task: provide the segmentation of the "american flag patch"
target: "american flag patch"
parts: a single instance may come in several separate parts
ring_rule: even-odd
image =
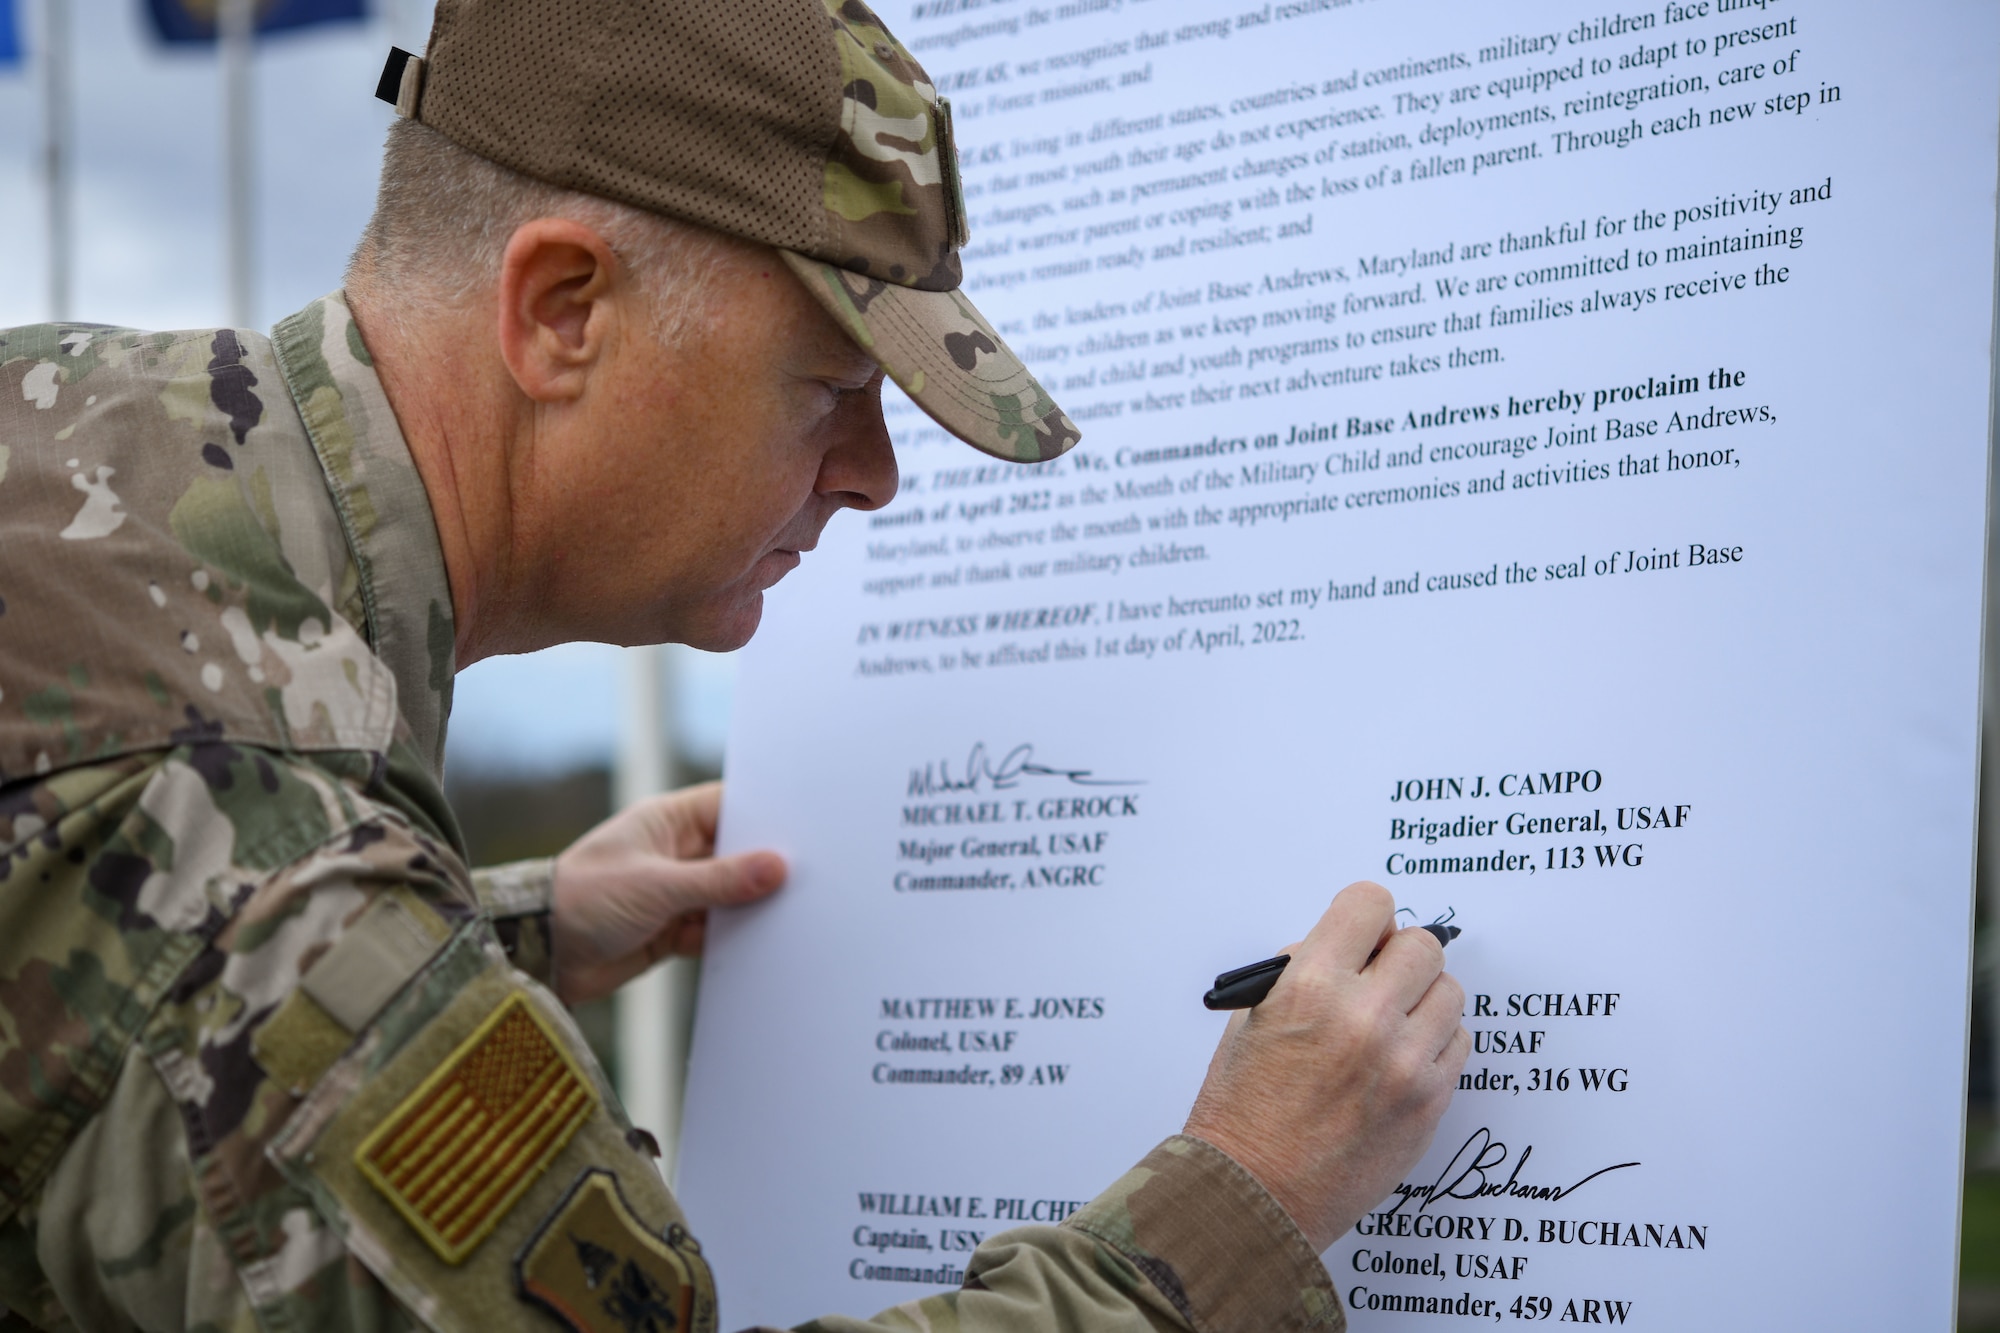
[[[500,1005],[356,1150],[356,1166],[449,1265],[461,1262],[493,1228],[590,1115],[598,1099],[590,1083],[525,996],[517,993]]]

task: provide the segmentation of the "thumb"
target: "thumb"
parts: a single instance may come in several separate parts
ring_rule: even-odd
[[[768,896],[783,884],[788,869],[776,853],[761,850],[689,861],[660,856],[648,869],[648,895],[656,901],[660,921],[709,907],[745,904]]]
[[[582,861],[567,867],[558,862],[553,922],[559,952],[568,966],[581,966],[623,956],[641,948],[666,926],[684,916],[698,916],[710,907],[743,904],[764,897],[781,885],[786,875],[783,859],[766,850],[688,861],[651,853],[622,856],[612,863]]]
[[[686,860],[656,849],[658,842],[629,837],[631,822],[621,815],[601,827],[556,859],[551,922],[552,943],[564,999],[573,1002],[605,994],[667,952],[696,950],[708,908],[746,904],[769,895],[784,882],[787,867],[778,855],[763,850]]]

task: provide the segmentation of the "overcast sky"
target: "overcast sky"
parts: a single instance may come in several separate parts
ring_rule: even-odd
[[[75,236],[73,319],[157,329],[207,327],[225,321],[221,90],[213,52],[166,49],[153,39],[139,0],[68,0],[72,13]],[[390,44],[421,51],[430,7],[421,0],[377,0],[377,19],[277,35],[261,41],[256,68],[258,255],[257,325],[264,327],[339,285],[345,260],[372,204],[381,140],[394,113],[371,95]],[[575,645],[541,654],[481,663],[460,676],[450,737],[453,765],[550,771],[609,759],[619,729],[620,653],[599,645]],[[0,73],[0,216],[6,219],[5,263],[0,263],[0,328],[49,318],[45,205],[38,164],[44,125],[36,61],[41,0],[15,0],[29,63]],[[710,758],[720,754],[733,673],[729,659],[680,652],[681,697],[674,711],[687,743]]]

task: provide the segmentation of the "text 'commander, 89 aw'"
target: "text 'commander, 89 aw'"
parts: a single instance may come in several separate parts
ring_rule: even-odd
[[[696,1239],[565,1010],[700,942],[706,910],[775,891],[785,868],[771,853],[714,857],[717,787],[638,804],[549,861],[471,872],[438,776],[453,671],[482,658],[576,640],[736,647],[756,630],[764,591],[798,563],[837,510],[887,504],[898,482],[878,395],[885,373],[949,431],[999,459],[1045,461],[1077,443],[1078,431],[958,289],[966,226],[948,109],[919,65],[860,0],[441,0],[425,57],[393,57],[380,93],[397,104],[377,206],[343,290],[259,333],[46,326],[0,331],[0,1305],[0,1328],[679,1332],[717,1328],[716,1284]],[[1186,1127],[1064,1224],[995,1235],[970,1259],[963,1288],[831,1329],[1268,1331],[1342,1326],[1340,1302],[1318,1258],[1424,1151],[1467,1054],[1460,995],[1430,934],[1397,930],[1387,892],[1362,884],[1337,896],[1265,1003],[1232,1019]]]

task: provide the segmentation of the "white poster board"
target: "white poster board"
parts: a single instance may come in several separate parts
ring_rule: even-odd
[[[1355,1328],[1453,1328],[1473,1308],[1503,1322],[1598,1322],[1641,1330],[1950,1327],[1962,1117],[1992,322],[2000,31],[1992,4],[1714,0],[1639,6],[1398,0],[928,0],[883,11],[955,102],[973,226],[967,287],[1085,430],[1075,454],[1031,471],[983,460],[898,403],[903,492],[885,512],[841,518],[806,566],[776,590],[741,671],[725,840],[784,852],[794,877],[777,902],[716,923],[700,1004],[679,1187],[738,1323],[867,1311],[954,1283],[975,1237],[1065,1215],[1182,1123],[1223,1021],[1198,1004],[1209,979],[1297,938],[1343,882],[1377,878],[1424,921],[1453,910],[1476,1053],[1429,1157],[1327,1260]],[[1410,1314],[1411,1297],[1451,1297],[1464,1311]]]

